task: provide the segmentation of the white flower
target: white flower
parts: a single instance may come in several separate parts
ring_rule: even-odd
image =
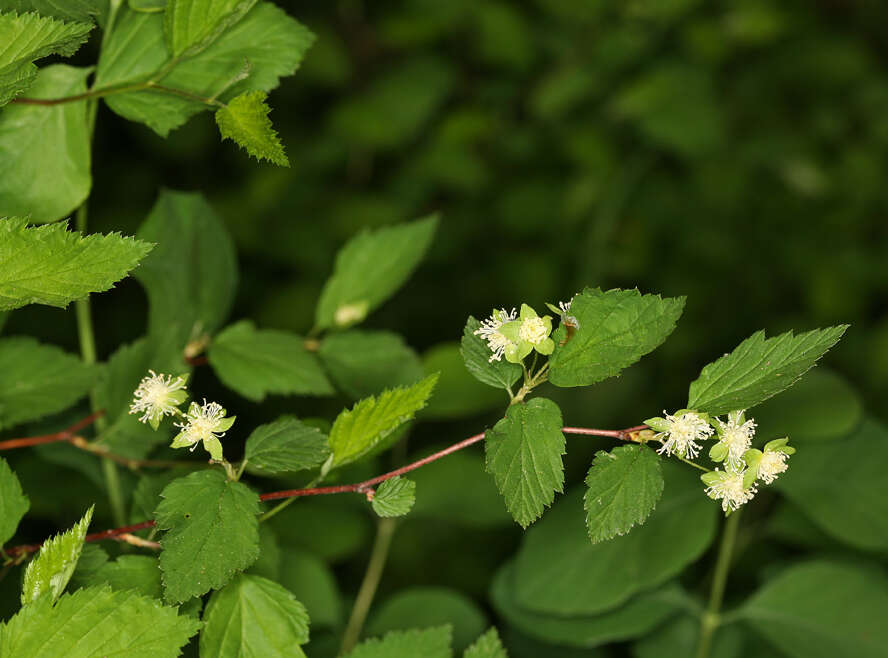
[[[176,423],[176,426],[181,428],[181,432],[173,440],[171,447],[176,448],[190,446],[193,452],[199,442],[203,442],[204,447],[214,460],[221,461],[223,457],[221,444],[218,439],[224,436],[226,431],[234,424],[235,417],[226,418],[226,410],[216,402],[207,403],[205,399],[202,405],[192,402],[185,418],[186,423]]]
[[[758,478],[767,484],[771,484],[776,479],[778,475],[784,472],[788,469],[788,465],[786,461],[789,455],[781,451],[764,451],[758,465]]]
[[[506,348],[514,344],[500,332],[500,328],[506,323],[515,320],[517,316],[517,311],[513,308],[509,313],[504,309],[494,310],[490,318],[482,321],[480,328],[472,333],[479,336],[488,343],[488,347],[493,353],[488,362],[500,361]]]
[[[705,492],[710,498],[721,501],[723,512],[734,511],[753,498],[757,491],[755,485],[746,488],[744,481],[745,470],[733,472],[729,471],[716,470],[706,474],[702,478],[707,485]]]
[[[156,374],[153,370],[149,370],[149,375],[143,378],[134,393],[134,398],[129,410],[130,414],[141,414],[139,421],[145,423],[149,423],[156,429],[163,416],[178,414],[178,407],[187,397],[185,377],[177,377],[174,381],[172,375]]]
[[[743,455],[750,447],[755,432],[756,424],[752,419],[742,422],[744,410],[729,412],[727,423],[715,417],[719,436],[718,441],[726,452],[725,458],[729,467],[734,470],[739,470],[743,465]]]
[[[707,421],[694,412],[687,412],[677,416],[668,414],[664,411],[666,424],[669,428],[658,433],[653,437],[662,442],[662,446],[657,452],[661,454],[665,452],[668,455],[676,454],[685,458],[694,459],[699,453],[701,447],[696,441],[708,439],[713,434],[713,429]]]
[[[548,336],[550,329],[546,325],[543,319],[539,317],[529,317],[523,320],[519,328],[519,338],[532,344],[537,345],[543,342]]]

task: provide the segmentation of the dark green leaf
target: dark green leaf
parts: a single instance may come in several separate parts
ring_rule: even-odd
[[[434,346],[423,354],[423,365],[426,373],[439,372],[439,378],[435,396],[430,401],[426,414],[431,417],[440,418],[452,418],[473,415],[491,408],[504,405],[506,400],[502,394],[478,382],[467,370],[461,354],[459,343],[447,342]]]
[[[467,370],[477,379],[487,385],[508,390],[518,381],[522,374],[521,366],[504,360],[490,361],[492,354],[485,341],[474,333],[481,326],[479,321],[472,316],[468,317],[461,341],[461,353]]]
[[[374,512],[381,517],[397,517],[406,515],[414,505],[416,484],[411,480],[398,476],[385,481],[379,485],[371,502]]]
[[[0,548],[15,534],[19,523],[30,507],[30,503],[28,497],[24,495],[18,478],[9,466],[5,459],[0,458]]]
[[[423,378],[423,367],[416,353],[397,334],[381,331],[364,331],[352,330],[328,335],[321,343],[318,353],[325,368],[338,389],[356,399],[376,394],[387,388],[412,384]]]
[[[345,656],[345,658],[417,658],[421,656],[425,658],[452,658],[450,626],[444,626],[422,630],[394,631],[390,632],[383,637],[366,640]]]
[[[247,469],[261,475],[274,475],[318,467],[326,460],[330,453],[326,436],[319,429],[307,425],[292,417],[282,417],[274,422],[257,427],[247,439],[244,456],[248,461]]]
[[[144,596],[157,599],[162,598],[162,592],[161,573],[157,558],[151,556],[135,555],[121,555],[115,561],[106,563],[99,568],[89,573],[83,581],[85,585],[90,586],[109,585],[113,591],[121,591],[132,590]]]
[[[313,627],[338,628],[342,620],[342,603],[333,572],[322,560],[309,552],[286,547],[281,556],[280,575],[279,582],[296,596],[306,607]]]

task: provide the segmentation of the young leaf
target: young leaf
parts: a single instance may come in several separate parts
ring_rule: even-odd
[[[37,556],[30,562],[25,570],[21,596],[22,606],[32,603],[48,592],[50,601],[57,600],[65,588],[75,569],[94,510],[94,506],[89,508],[84,517],[67,532],[54,536],[43,544]]]
[[[385,481],[379,485],[371,502],[374,512],[381,517],[397,517],[406,515],[414,505],[416,484],[408,479],[398,476]]]
[[[30,507],[30,502],[23,492],[18,478],[9,466],[5,459],[0,458],[0,548],[14,535],[20,521]]]
[[[4,108],[0,116],[0,217],[9,216],[27,217],[34,223],[52,222],[70,215],[87,197],[91,188],[91,163],[89,135],[87,129],[87,104],[82,101],[49,106],[14,104]],[[36,99],[56,98],[86,92],[86,78],[92,70],[62,65],[42,67],[27,95]]]
[[[307,425],[292,417],[282,417],[275,421],[256,428],[247,439],[244,456],[247,461],[247,470],[260,475],[274,475],[318,467],[326,460],[330,453],[326,436],[318,428]]]
[[[333,389],[315,355],[306,349],[305,339],[295,334],[274,330],[258,330],[248,319],[227,327],[217,336],[211,345],[208,354],[210,365],[226,386],[255,401],[261,401],[268,393],[291,394],[328,395],[333,393]]]
[[[553,502],[555,492],[562,492],[564,479],[562,456],[565,452],[565,438],[561,431],[562,419],[560,410],[554,402],[544,398],[534,398],[527,402],[510,406],[505,415],[492,429],[487,431],[485,440],[487,470],[492,474],[512,516],[524,529],[543,514],[544,508]]]
[[[179,57],[186,53],[192,55],[210,42],[230,25],[234,24],[255,4],[257,0],[168,0],[165,16],[165,28],[168,45],[174,57]]]
[[[309,618],[305,608],[290,591],[275,582],[259,576],[240,574],[222,589],[213,593],[203,615],[204,627],[200,637],[200,652],[202,656],[284,656],[305,657],[298,645],[307,643],[309,639]]]
[[[74,53],[87,38],[93,26],[89,23],[66,22],[32,12],[18,14],[11,12],[0,14],[0,41],[3,45],[0,55],[0,107],[6,104],[14,97],[28,89],[38,72],[32,61],[52,54],[68,56]],[[17,9],[4,6],[3,9]]]
[[[468,317],[461,341],[461,352],[467,370],[477,379],[487,385],[508,390],[518,381],[522,374],[521,366],[504,360],[490,361],[492,354],[485,341],[474,333],[480,326],[480,322],[472,316]]]
[[[26,219],[0,219],[0,310],[9,310],[33,303],[64,307],[73,300],[108,289],[125,276],[152,248],[151,244],[114,234],[105,235],[95,234],[85,236],[68,230],[64,224],[56,224],[39,227],[28,227]]]
[[[637,290],[610,290],[604,293],[599,289],[587,289],[573,298],[570,312],[580,326],[569,338],[565,326],[561,325],[553,336],[556,346],[550,361],[549,379],[554,385],[564,387],[589,385],[613,376],[659,346],[673,330],[683,310],[685,297],[662,299],[659,295],[643,295]]]
[[[279,138],[268,115],[271,109],[266,103],[267,94],[262,91],[250,91],[236,97],[223,107],[216,111],[215,118],[223,140],[231,139],[244,148],[247,152],[258,160],[265,159],[277,165],[288,167],[289,162]]]
[[[508,658],[508,654],[503,646],[496,628],[492,626],[488,631],[478,638],[476,642],[466,649],[463,654],[463,658]]]
[[[352,409],[342,411],[336,419],[330,433],[329,444],[333,454],[332,467],[340,466],[354,461],[366,454],[402,425],[413,417],[415,413],[424,407],[437,381],[437,375],[432,375],[409,387],[400,387],[386,391],[377,397],[370,397],[360,401]]]
[[[204,470],[173,481],[162,492],[162,500],[155,512],[158,528],[167,531],[160,541],[163,547],[160,557],[160,566],[163,572],[164,595],[167,601],[179,603],[225,585],[235,573],[249,567],[259,556],[258,520],[259,497],[242,483],[230,481],[220,470]]]
[[[343,658],[416,658],[420,656],[424,658],[451,658],[451,626],[443,626],[423,630],[393,631],[388,633],[382,638],[376,638],[364,641]]]
[[[142,596],[133,591],[113,592],[109,587],[89,587],[61,597],[55,606],[48,596],[25,607],[0,628],[3,640],[0,656],[7,658],[23,657],[34,658],[51,658],[83,656],[126,656],[130,658],[174,658],[200,627],[199,622],[187,616],[180,616],[175,608],[163,606],[155,599]]]
[[[745,340],[731,353],[704,367],[699,377],[690,385],[688,408],[716,415],[739,409],[749,409],[787,388],[793,384],[823,356],[842,336],[849,325],[841,325],[820,330],[813,330],[794,337],[791,331],[766,340],[764,331],[757,332]]]
[[[390,297],[408,278],[424,256],[436,229],[439,218],[434,215],[414,222],[385,227],[372,231],[365,231],[350,240],[338,253],[333,274],[324,286],[316,311],[316,324],[318,328],[345,327],[361,322],[368,313]]]
[[[29,337],[9,337],[0,340],[0,429],[64,410],[86,394],[95,380],[96,368],[54,346],[44,345]]]
[[[627,445],[614,448],[610,452],[598,451],[585,480],[587,488],[585,496],[586,523],[590,539],[595,543],[626,534],[634,525],[643,523],[653,510],[663,491],[664,483],[659,458],[654,451],[644,445]]]

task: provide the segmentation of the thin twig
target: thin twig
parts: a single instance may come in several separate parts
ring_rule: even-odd
[[[60,441],[71,441],[76,437],[78,432],[90,425],[105,414],[104,410],[98,410],[85,418],[77,422],[65,429],[55,433],[32,437],[18,438],[0,441],[0,450],[5,450],[31,446]]]

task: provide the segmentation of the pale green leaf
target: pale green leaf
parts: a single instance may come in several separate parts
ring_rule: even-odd
[[[46,597],[25,607],[0,629],[3,641],[0,647],[0,658],[73,658],[107,656],[125,656],[129,658],[174,658],[180,655],[180,650],[200,628],[199,622],[186,616],[180,616],[175,608],[163,606],[155,599],[142,596],[133,591],[114,592],[108,587],[92,587],[64,595],[54,607],[50,598]]]
[[[304,338],[292,333],[276,330],[259,330],[247,319],[225,328],[213,341],[208,352],[210,365],[225,385],[252,400],[261,401],[268,393],[279,394],[326,395],[333,394],[333,389],[316,356],[306,348]]]
[[[241,483],[228,480],[222,471],[213,469],[197,472],[174,481],[165,488],[161,495],[163,499],[154,512],[158,528],[167,531],[160,540],[163,550],[160,555],[165,599],[171,602],[182,602],[223,586],[239,571],[246,569],[259,557],[258,522],[259,496]]]
[[[840,656],[859,658],[884,658],[888,644],[888,627],[885,623],[885,612],[888,608],[888,579],[883,571],[877,568],[835,562],[815,561],[795,565],[766,581],[761,589],[748,600],[739,611],[741,617],[756,631],[787,655],[796,658],[833,658]]]
[[[437,375],[432,375],[409,387],[400,387],[385,391],[377,397],[370,397],[360,401],[353,408],[342,411],[336,419],[330,433],[329,444],[333,454],[332,466],[339,466],[355,461],[369,452],[424,407],[437,381]]]
[[[288,656],[299,657],[305,655],[298,646],[309,641],[309,618],[304,605],[297,600],[293,594],[281,585],[260,576],[240,574],[222,589],[213,594],[203,614],[204,626],[200,638],[200,656]]]
[[[68,230],[64,223],[28,228],[26,219],[0,219],[0,310],[11,310],[34,302],[64,308],[70,301],[113,287],[114,283],[125,277],[152,248],[150,244],[114,233],[108,235],[92,234],[87,236]]]
[[[192,55],[210,43],[229,26],[237,22],[255,4],[257,0],[168,0],[165,15],[165,30],[168,45],[174,57],[180,57],[185,53]]]
[[[26,104],[12,104],[0,113],[0,217],[9,216],[27,217],[32,222],[52,222],[68,216],[88,197],[91,187],[91,166],[90,141],[87,126],[87,104],[81,102],[45,106]],[[27,95],[37,99],[51,99],[85,92],[90,69],[59,65],[42,67]]]
[[[576,318],[579,326],[570,337],[564,325],[560,326],[553,335],[556,346],[550,361],[549,380],[556,386],[585,386],[619,374],[619,372],[659,346],[673,330],[683,310],[685,297],[662,299],[659,295],[643,295],[637,290],[610,290],[604,293],[599,289],[587,289],[572,299],[570,314]]]
[[[351,239],[338,253],[333,274],[324,286],[317,306],[315,322],[318,328],[345,327],[361,322],[369,312],[386,300],[403,285],[422,259],[430,244],[438,223],[437,215],[412,222],[363,232]]]
[[[307,425],[292,417],[282,417],[275,421],[258,427],[251,433],[246,442],[244,457],[247,461],[247,470],[260,475],[274,475],[318,467],[326,460],[330,453],[326,435],[317,428]]]
[[[508,658],[508,654],[503,646],[496,628],[492,627],[476,640],[471,646],[467,648],[463,654],[463,658]]]
[[[18,478],[9,466],[5,459],[0,458],[0,548],[14,535],[19,523],[30,507],[30,503],[28,497],[24,495]]]
[[[36,12],[41,15],[67,21],[86,23],[92,22],[106,11],[107,0],[3,0],[0,4],[5,11],[13,11],[21,14],[27,12]]]
[[[439,379],[435,395],[430,402],[426,412],[428,416],[442,419],[463,418],[496,407],[504,406],[506,399],[501,392],[494,390],[478,381],[468,372],[462,356],[459,343],[451,341],[435,345],[422,355],[422,363],[426,373],[439,372]]]
[[[587,488],[584,500],[587,530],[593,543],[607,540],[630,531],[633,526],[644,523],[655,507],[663,491],[664,483],[658,455],[648,447],[641,445],[616,446],[610,452],[598,451],[585,480]]]
[[[485,341],[474,333],[481,325],[479,321],[470,315],[466,323],[461,341],[461,353],[467,370],[477,379],[487,385],[508,390],[518,381],[522,374],[521,366],[502,359],[498,361],[490,361],[492,353]]]
[[[371,502],[374,512],[381,517],[397,517],[406,515],[414,505],[416,484],[411,480],[398,476],[385,481],[379,485]]]
[[[281,166],[289,166],[289,162],[279,138],[268,116],[271,109],[266,103],[267,94],[262,91],[250,91],[237,96],[214,114],[223,140],[230,138],[258,160],[264,159]]]
[[[764,331],[757,332],[741,343],[735,350],[703,368],[699,377],[690,385],[688,408],[716,415],[739,409],[749,409],[792,385],[824,355],[843,335],[849,325],[841,325],[824,329],[811,331],[794,336],[791,331],[766,340]]]
[[[158,599],[162,598],[162,592],[161,571],[156,557],[143,555],[122,555],[112,562],[107,562],[84,576],[83,583],[88,586],[97,586],[106,585],[115,591],[121,591],[132,590],[144,596]]]
[[[54,346],[44,345],[29,337],[12,337],[0,339],[0,429],[35,419],[66,409],[87,393],[95,380],[97,369]]]
[[[561,431],[562,419],[560,409],[553,401],[543,398],[533,398],[529,402],[512,405],[508,408],[505,417],[486,433],[485,441],[487,470],[492,474],[512,516],[524,529],[542,515],[546,507],[552,503],[555,493],[563,491],[564,475],[562,456],[565,452],[565,438]]]
[[[376,638],[364,641],[343,658],[417,658],[421,656],[425,658],[451,658],[451,630],[449,626],[443,626],[423,630],[393,631],[388,633],[382,638]]]
[[[94,507],[90,507],[82,519],[68,531],[57,535],[44,542],[38,554],[28,565],[24,574],[21,599],[23,606],[35,601],[47,593],[52,601],[57,600],[64,590],[73,573],[80,555],[88,528],[93,515]]]

